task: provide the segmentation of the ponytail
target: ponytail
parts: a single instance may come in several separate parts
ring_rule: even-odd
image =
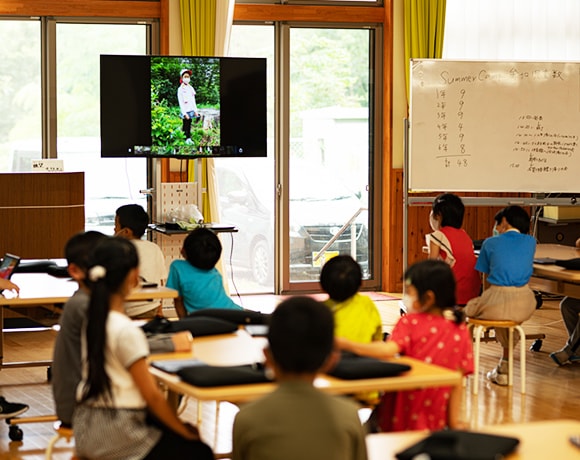
[[[138,257],[135,247],[130,241],[115,237],[111,237],[104,240],[96,246],[89,264],[85,282],[91,292],[87,315],[86,338],[88,373],[81,400],[86,401],[100,397],[107,399],[112,397],[111,381],[105,369],[107,336],[106,335],[106,327],[110,307],[111,297],[120,291],[130,271],[138,266]]]
[[[111,294],[104,280],[100,279],[92,284],[91,293],[87,316],[87,330],[86,328],[88,372],[87,384],[84,389],[83,393],[82,402],[97,397],[102,394],[107,398],[111,396],[111,384],[109,376],[105,371],[106,327],[109,310],[109,305]]]

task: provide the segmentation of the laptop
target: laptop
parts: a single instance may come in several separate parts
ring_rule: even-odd
[[[12,254],[6,253],[0,265],[0,278],[9,280],[12,275],[15,269],[20,262],[20,257],[16,256]]]

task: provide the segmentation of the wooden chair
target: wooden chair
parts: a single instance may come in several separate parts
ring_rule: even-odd
[[[473,388],[473,394],[478,395],[479,369],[481,335],[491,328],[504,328],[509,329],[509,347],[508,370],[508,386],[513,386],[513,334],[514,330],[518,330],[520,341],[520,365],[521,393],[525,394],[525,369],[526,347],[525,342],[526,336],[520,322],[506,321],[486,320],[473,318],[468,318],[468,327],[473,330],[474,342],[474,365]]]

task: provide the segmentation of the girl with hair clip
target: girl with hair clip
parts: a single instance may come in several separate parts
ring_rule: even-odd
[[[408,268],[404,275],[406,292],[403,298],[408,314],[400,318],[388,340],[384,342],[359,343],[341,339],[336,339],[339,348],[360,355],[384,359],[400,354],[454,370],[460,371],[464,376],[473,373],[473,361],[472,342],[461,309],[455,308],[455,281],[451,268],[444,261],[426,260],[417,263]],[[384,393],[367,426],[374,431],[439,430],[448,427],[454,429],[462,427],[459,417],[462,388],[441,387],[406,391],[395,393]],[[448,316],[446,310],[453,311]]]
[[[145,335],[142,330],[134,325],[124,312],[125,296],[139,284],[138,254],[133,244],[125,239],[113,237],[100,242],[95,249],[88,267],[86,283],[91,293],[86,326],[82,339],[83,377],[77,390],[78,405],[74,412],[73,423],[77,456],[84,458],[115,459],[213,459],[212,450],[200,440],[197,429],[181,421],[170,407],[149,372],[146,360],[149,351]]]

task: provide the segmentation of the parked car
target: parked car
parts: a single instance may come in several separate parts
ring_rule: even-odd
[[[338,254],[349,254],[353,251],[364,272],[368,271],[368,247],[367,212],[357,195],[333,178],[314,180],[314,173],[297,174],[291,181],[290,218],[290,275],[292,281],[318,281],[320,269],[326,259]],[[264,204],[255,190],[260,179],[250,180],[239,166],[216,161],[220,208],[220,222],[234,224],[239,230],[233,240],[232,265],[250,270],[255,281],[261,284],[271,283],[273,277],[274,255],[273,236],[273,210]],[[324,253],[319,252],[362,207],[362,211],[351,225],[346,227]],[[265,196],[267,190],[259,195]]]
[[[324,261],[338,254],[351,254],[361,265],[364,272],[368,271],[368,236],[367,219],[368,213],[366,207],[359,197],[334,176],[317,175],[317,170],[311,169],[290,176],[290,261],[291,277],[292,281],[307,280],[317,280]],[[321,253],[322,249],[336,236],[336,240]],[[353,223],[344,227],[351,219]]]
[[[239,169],[222,162],[216,161],[216,172],[218,187],[220,218],[220,223],[233,224],[238,228],[238,233],[234,234],[232,243],[231,260],[232,265],[251,271],[252,278],[258,283],[263,285],[273,282],[273,232],[272,213],[260,200],[246,175]],[[225,248],[223,256],[227,259],[228,255]]]

